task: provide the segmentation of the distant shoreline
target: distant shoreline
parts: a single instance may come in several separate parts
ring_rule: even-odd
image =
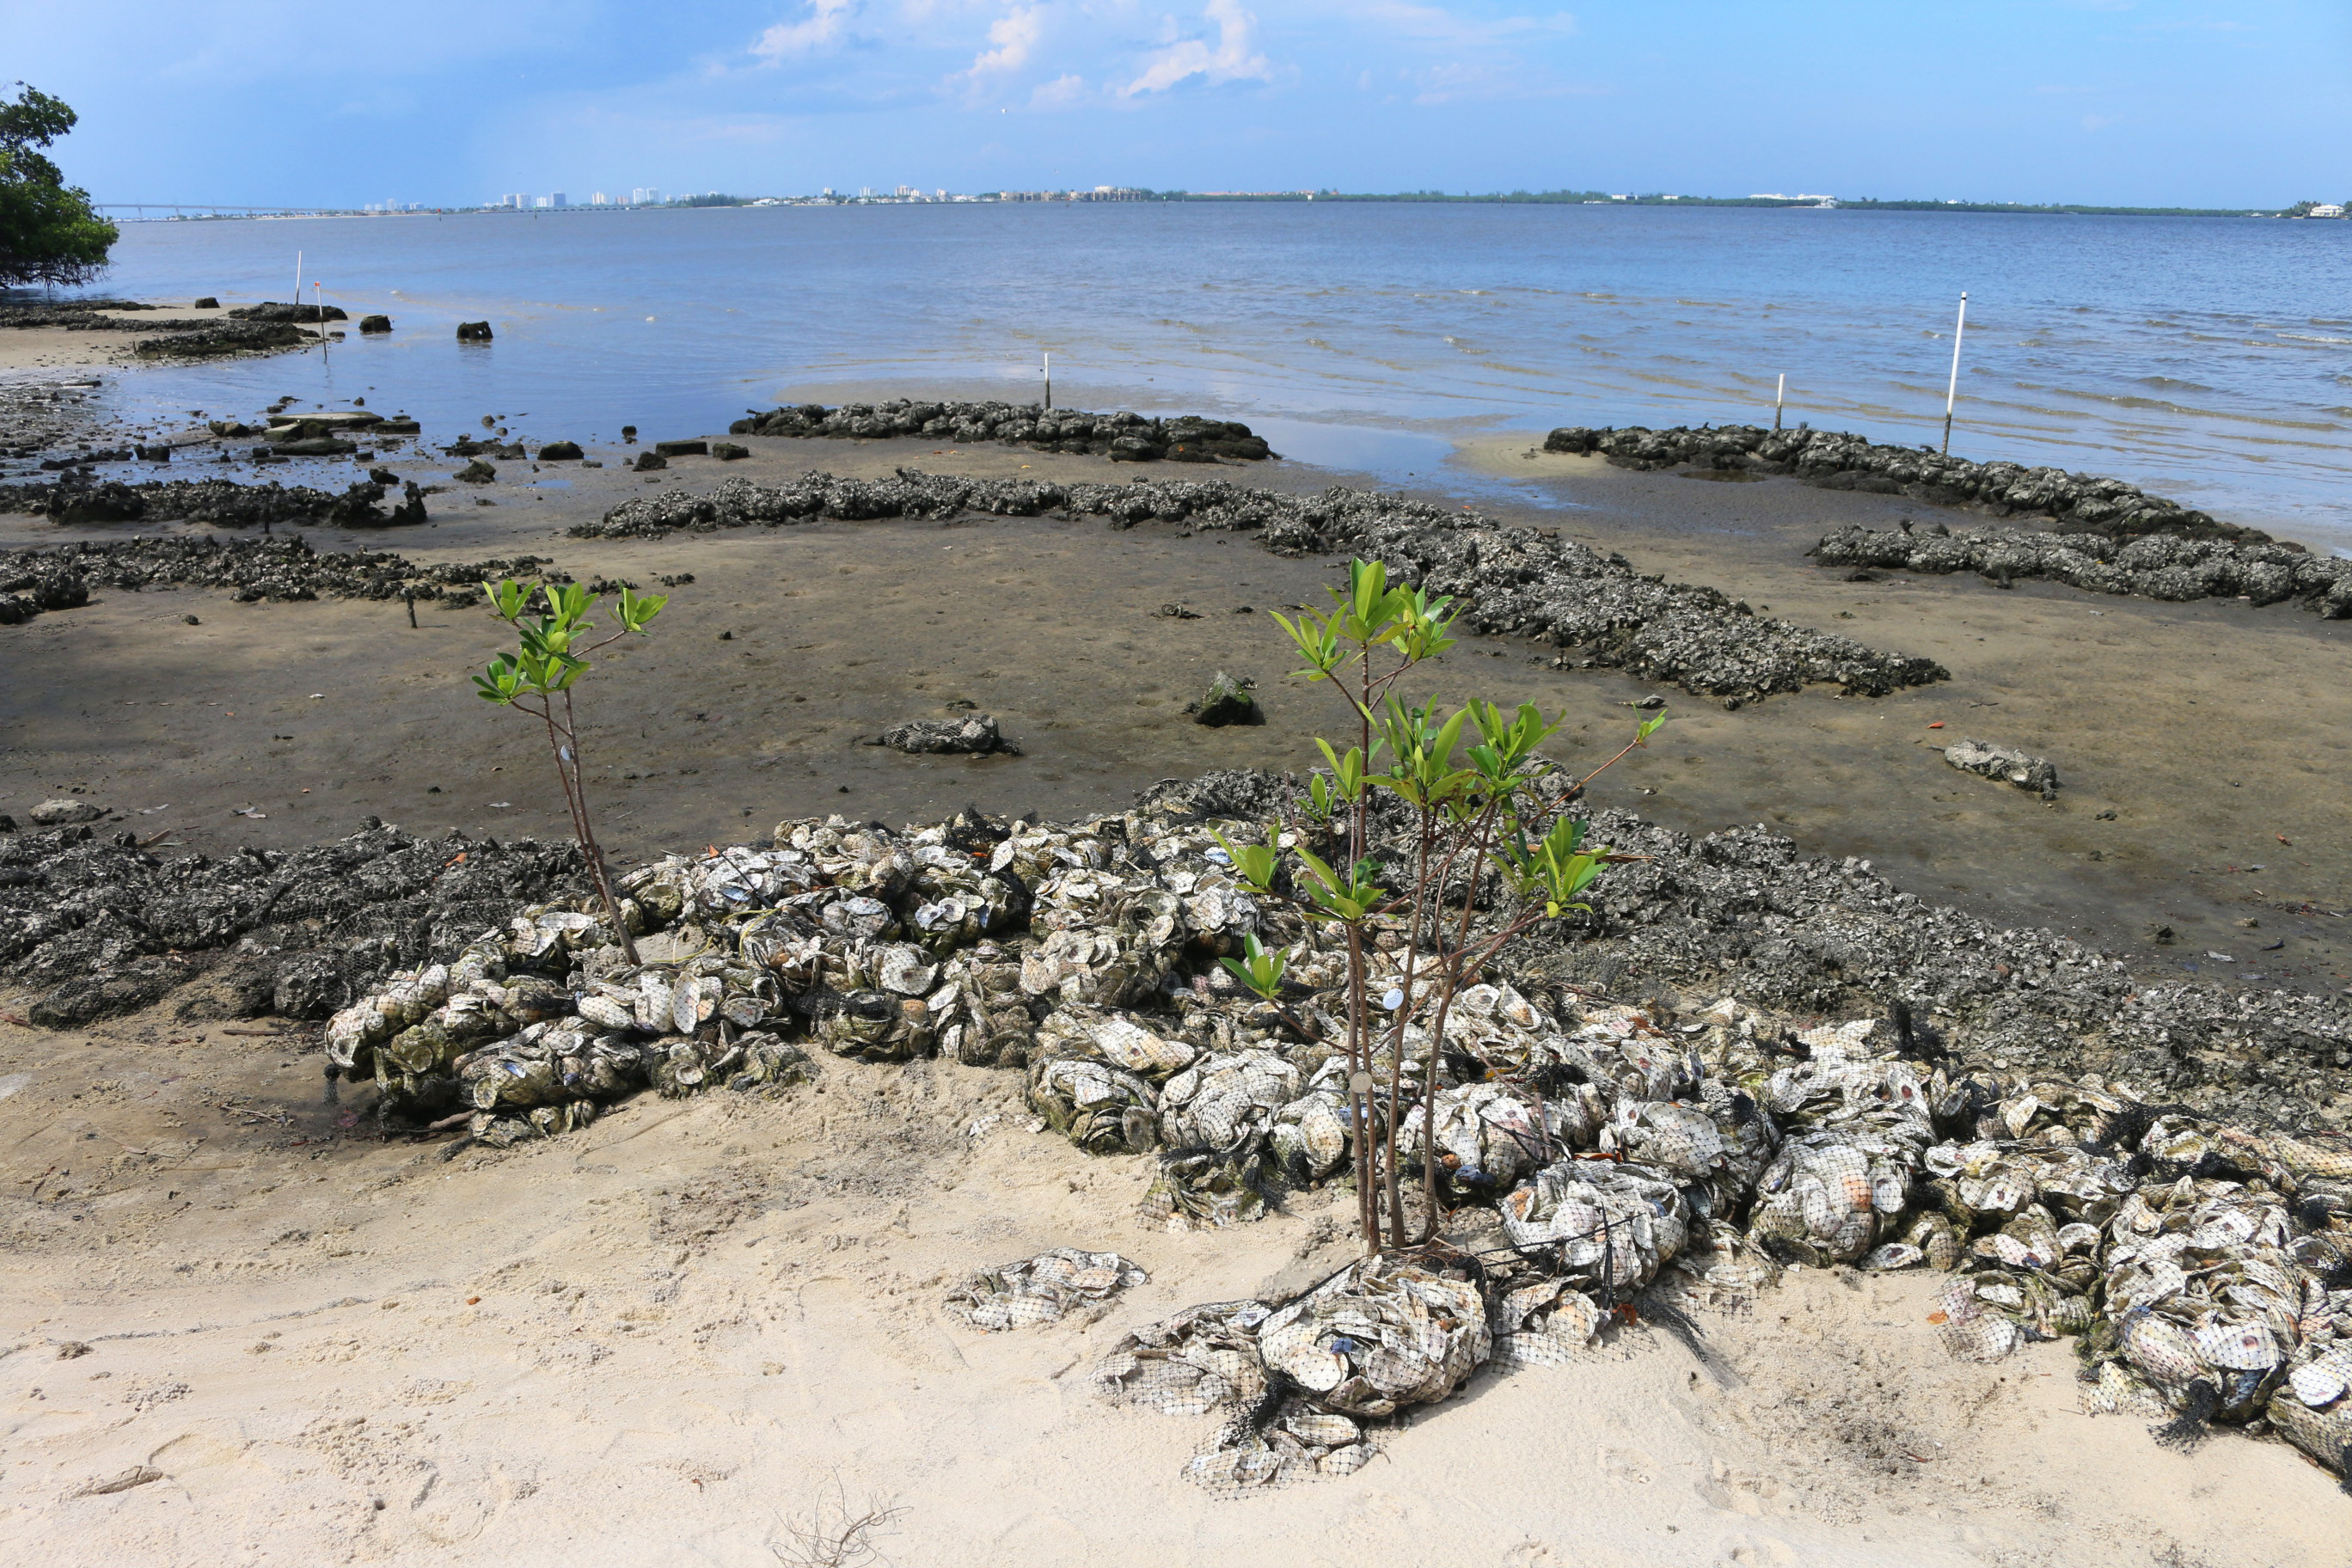
[[[658,204],[585,203],[547,207],[454,206],[393,211],[327,208],[227,212],[198,210],[166,213],[163,204],[148,204],[155,217],[122,216],[126,207],[100,205],[120,222],[212,222],[332,217],[415,218],[499,214],[533,217],[600,214],[791,206],[946,205],[950,206],[1113,203],[1367,204],[1501,205],[1662,208],[1741,208],[1780,211],[1927,212],[2048,216],[2303,218],[2290,208],[2230,207],[2155,207],[2076,204],[2021,204],[1904,199],[1759,196],[1729,197],[1562,191],[1458,194],[1438,192],[1347,193],[1335,191],[1234,192],[1122,190],[873,195],[721,196]]]

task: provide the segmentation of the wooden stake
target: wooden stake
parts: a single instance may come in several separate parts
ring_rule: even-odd
[[[1051,387],[1050,351],[1044,353],[1044,393],[1043,410],[1049,412],[1052,406]]]
[[[1779,432],[1782,427],[1782,416],[1785,395],[1786,375],[1784,372],[1779,374],[1778,386],[1776,390],[1774,431]]]
[[[1948,395],[1942,449],[1943,454],[1948,457],[1957,389],[1957,376],[1959,366],[1968,295],[1964,290],[1960,295]]]

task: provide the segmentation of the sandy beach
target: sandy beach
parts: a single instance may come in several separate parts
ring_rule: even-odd
[[[1814,1268],[1697,1324],[1707,1353],[1645,1325],[1571,1366],[1495,1374],[1398,1429],[1364,1472],[1238,1503],[1176,1480],[1201,1424],[1113,1411],[1090,1395],[1087,1371],[1123,1331],[1189,1303],[1302,1288],[1349,1257],[1340,1200],[1314,1194],[1255,1226],[1171,1236],[1136,1217],[1149,1158],[1092,1158],[1033,1126],[1015,1077],[939,1060],[885,1069],[841,1061],[794,1099],[634,1100],[579,1134],[511,1152],[378,1140],[354,1109],[321,1103],[315,1026],[187,1022],[173,1003],[71,1032],[23,1026],[24,996],[0,996],[0,1540],[42,1562],[753,1563],[784,1560],[829,1493],[902,1508],[877,1543],[901,1563],[1087,1563],[1130,1553],[1170,1563],[2126,1563],[2175,1568],[2336,1563],[2351,1502],[2289,1447],[2222,1435],[2189,1456],[2152,1445],[2143,1418],[2081,1415],[2066,1342],[1983,1366],[1947,1359],[1927,1323],[1937,1279]],[[1874,700],[1814,689],[1731,710],[1508,638],[1468,637],[1437,664],[1432,689],[1564,711],[1566,760],[1606,756],[1655,695],[1675,719],[1596,796],[1685,832],[1765,822],[1811,854],[1856,858],[1927,901],[2074,936],[2148,976],[2326,991],[2352,985],[2342,889],[2352,884],[2352,624],[2233,602],[2168,604],[1958,577],[1848,581],[1802,553],[1833,525],[1970,518],[1897,498],[1638,473],[1533,451],[1525,437],[1473,442],[1424,497],[1564,534],[1788,619],[1942,662],[1951,680]],[[1134,479],[1131,465],[997,447],[749,437],[749,459],[677,458],[664,473],[509,460],[478,491],[430,450],[387,457],[398,477],[443,485],[425,528],[307,536],[434,562],[537,553],[583,580],[681,578],[651,640],[614,653],[583,695],[590,780],[616,861],[761,837],[782,818],[938,819],[966,805],[1059,819],[1121,808],[1148,784],[1226,767],[1304,768],[1337,706],[1299,679],[1270,611],[1320,602],[1339,562],[1273,556],[1242,535],[1039,517],[840,522],[614,541],[567,535],[629,496],[824,470]],[[239,603],[220,593],[106,591],[1,633],[0,813],[79,791],[168,853],[310,845],[377,817],[419,831],[561,838],[565,816],[536,736],[471,696],[467,679],[501,644],[484,612],[358,602]],[[942,1315],[946,1282],[1054,1245],[1117,1249],[1152,1275],[1092,1320],[987,1336]],[[963,701],[998,718],[1020,756],[911,757],[863,742]],[[1939,748],[1966,736],[2053,758],[2065,783],[2053,802],[1947,766]],[[1209,730],[1183,713],[1219,670],[1255,679],[1266,724]],[[1304,492],[1361,477],[1280,462],[1215,468],[1217,478]],[[58,526],[0,515],[0,548],[186,527]]]

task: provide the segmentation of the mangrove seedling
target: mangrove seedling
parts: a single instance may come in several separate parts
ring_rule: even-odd
[[[499,655],[474,682],[482,700],[531,715],[543,724],[583,857],[617,941],[632,966],[640,960],[615,896],[587,805],[572,689],[590,667],[587,657],[626,637],[642,636],[667,601],[667,595],[639,595],[625,585],[615,605],[619,628],[598,641],[587,641],[596,624],[588,617],[603,602],[576,584],[530,584],[509,580],[482,584],[496,615],[517,630],[518,648]]]
[[[1317,739],[1324,763],[1291,812],[1297,830],[1284,867],[1282,825],[1272,825],[1265,847],[1220,842],[1240,878],[1259,896],[1289,904],[1306,921],[1339,927],[1347,957],[1343,1046],[1360,1232],[1367,1252],[1415,1244],[1434,1235],[1441,1196],[1433,1128],[1442,1047],[1454,999],[1507,943],[1537,925],[1586,910],[1578,900],[1612,861],[1636,858],[1585,847],[1585,824],[1568,813],[1591,779],[1656,733],[1664,711],[1643,722],[1627,746],[1580,780],[1565,774],[1537,750],[1560,729],[1531,704],[1511,711],[1474,698],[1447,714],[1433,702],[1408,703],[1395,689],[1405,674],[1452,647],[1453,601],[1391,582],[1384,562],[1356,560],[1329,612],[1276,617],[1305,661],[1307,680],[1330,682],[1352,710],[1354,745]],[[1422,1118],[1422,1223],[1408,1224],[1398,1137],[1412,1112]],[[1250,989],[1270,999],[1282,973],[1253,939],[1227,967]],[[1370,994],[1376,950],[1385,951],[1398,975],[1376,1001]],[[1374,858],[1372,801],[1391,797],[1381,847],[1394,864]],[[1305,847],[1318,837],[1337,850],[1329,863]]]

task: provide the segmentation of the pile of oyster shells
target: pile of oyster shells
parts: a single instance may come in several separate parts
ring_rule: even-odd
[[[1907,522],[1894,530],[1853,523],[1826,534],[1810,553],[1820,564],[1943,574],[1974,572],[2006,587],[2016,578],[2042,578],[2094,593],[2134,595],[2175,602],[2242,595],[2259,605],[2294,600],[2301,607],[2330,619],[2352,618],[2352,561],[2313,552],[2300,544],[2253,538],[2245,540],[2187,538],[2169,532],[2146,534],[2120,543],[2097,534],[1990,527],[1955,533],[1941,523],[1915,531]]]
[[[1189,1473],[1213,1487],[1245,1487],[1360,1466],[1372,1424],[1454,1393],[1481,1364],[1535,1365],[1577,1355],[1611,1325],[1616,1307],[1673,1268],[1702,1294],[1757,1290],[1790,1264],[1953,1271],[1933,1321],[1955,1354],[1993,1359],[2034,1338],[2077,1337],[2090,1409],[2165,1411],[2185,1435],[2210,1421],[2275,1432],[2341,1471],[2352,1415],[2352,1137],[2232,1129],[2102,1078],[1965,1065],[1897,1019],[1799,1020],[1727,997],[1695,1013],[1492,975],[1456,997],[1442,1041],[1429,1037],[1434,997],[1402,974],[1394,931],[1375,932],[1371,996],[1407,1015],[1402,1068],[1410,1085],[1436,1054],[1438,1092],[1399,1121],[1404,1159],[1439,1167],[1445,1240],[1357,1262],[1297,1299],[1205,1305],[1130,1333],[1097,1373],[1107,1397],[1177,1413],[1229,1413]],[[328,1049],[346,1076],[376,1081],[387,1118],[414,1124],[468,1113],[471,1137],[501,1147],[575,1129],[631,1092],[784,1091],[827,1055],[878,1064],[933,1056],[1023,1073],[1035,1114],[1088,1153],[1159,1156],[1142,1210],[1171,1228],[1250,1222],[1289,1192],[1350,1178],[1341,939],[1239,883],[1215,833],[1264,834],[1155,805],[1063,827],[965,816],[901,834],[835,819],[783,823],[771,844],[664,858],[619,881],[639,961],[631,964],[592,901],[540,905],[333,1016]],[[1075,1255],[1022,1266],[965,1291],[966,1315],[1027,1321],[1019,1296],[1089,1297],[1130,1266]],[[1244,992],[1220,963],[1252,934],[1291,955],[1279,1003]]]

